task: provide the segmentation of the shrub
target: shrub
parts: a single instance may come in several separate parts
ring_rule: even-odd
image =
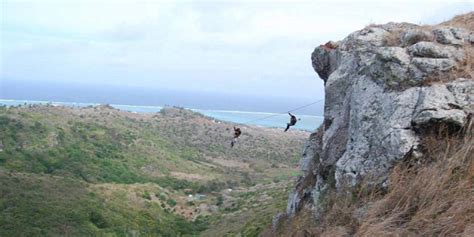
[[[167,199],[167,198],[166,194],[162,193],[161,192],[158,196],[158,198],[162,201],[166,201]]]
[[[216,204],[217,206],[221,206],[223,203],[224,199],[222,195],[219,195],[217,198]]]
[[[146,199],[151,200],[152,198],[149,192],[145,190],[142,194],[142,197]]]
[[[167,202],[167,204],[171,206],[172,207],[176,206],[177,203],[176,200],[172,199],[168,199]]]
[[[99,212],[93,211],[90,214],[90,218],[89,218],[92,223],[99,228],[106,228],[107,226],[106,220],[105,219]]]

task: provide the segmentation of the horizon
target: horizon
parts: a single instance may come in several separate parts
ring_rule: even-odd
[[[171,108],[185,109],[205,116],[213,120],[228,122],[245,126],[253,126],[271,128],[285,128],[288,118],[287,112],[263,112],[243,111],[221,110],[190,108],[186,108],[174,106],[149,106],[137,105],[115,104],[102,104],[92,103],[72,102],[50,101],[16,100],[8,100],[0,99],[0,107],[4,106],[9,107],[22,107],[24,106],[28,107],[37,105],[41,106],[66,107],[75,109],[84,108],[88,108],[92,106],[95,108],[102,105],[108,105],[119,111],[141,114],[152,114],[161,113],[164,109]],[[294,127],[294,129],[309,132],[313,131],[323,122],[324,117],[320,115],[313,115],[291,112],[301,119]]]
[[[52,101],[74,103],[115,104],[141,106],[174,106],[187,108],[213,110],[238,111],[258,112],[281,113],[306,104],[323,99],[324,98],[315,98],[314,100],[302,99],[282,98],[267,96],[232,95],[221,93],[205,93],[193,91],[163,90],[157,90],[140,87],[112,86],[102,87],[94,87],[75,84],[71,88],[71,84],[59,83],[29,82],[17,82],[5,81],[2,88],[8,88],[8,90],[4,90],[0,99],[40,101]],[[298,111],[308,115],[322,115],[324,102],[322,102]]]
[[[143,113],[155,113],[147,111],[143,112],[132,110],[126,110],[119,107],[129,107],[144,108],[157,109],[176,108],[188,110],[199,111],[225,112],[239,113],[246,114],[246,113],[251,114],[274,115],[279,114],[286,114],[286,112],[277,112],[255,111],[227,110],[213,109],[204,109],[198,108],[184,107],[172,105],[162,105],[164,106],[156,105],[144,105],[122,104],[94,103],[95,102],[74,102],[60,101],[38,100],[16,99],[0,99],[0,105],[12,106],[31,105],[47,105],[71,107],[78,107],[95,106],[110,105],[116,109],[125,111]],[[299,116],[307,116],[311,117],[324,118],[324,115],[318,115],[304,114],[298,113]]]

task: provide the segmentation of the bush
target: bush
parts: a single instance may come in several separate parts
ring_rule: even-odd
[[[160,193],[158,197],[161,201],[166,201],[167,199],[167,198],[166,194],[162,193]]]
[[[221,206],[223,203],[224,199],[222,195],[219,195],[217,198],[216,206],[217,204],[217,206]]]
[[[149,192],[148,191],[144,191],[144,194],[143,192],[142,197],[146,199],[151,200],[152,198]]]
[[[177,203],[176,200],[172,199],[168,199],[167,202],[167,204],[171,206],[172,207],[176,206]]]
[[[90,214],[90,218],[89,218],[92,223],[96,226],[101,229],[107,227],[107,224],[105,219],[99,212],[93,211]]]

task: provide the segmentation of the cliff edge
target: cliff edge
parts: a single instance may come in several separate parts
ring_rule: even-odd
[[[366,232],[361,232],[374,206],[390,195],[399,183],[395,178],[395,171],[416,170],[415,176],[399,176],[416,178],[422,168],[436,166],[441,153],[444,157],[456,155],[460,150],[465,152],[460,166],[467,166],[468,177],[474,172],[468,168],[472,165],[472,130],[470,126],[474,107],[474,83],[473,76],[474,48],[473,12],[444,23],[432,26],[422,26],[406,23],[390,23],[382,25],[371,25],[351,34],[341,41],[335,42],[331,41],[316,48],[311,56],[313,67],[325,84],[324,123],[310,137],[305,146],[301,161],[302,176],[297,181],[294,191],[290,193],[286,213],[278,214],[275,218],[270,235],[299,236],[318,236],[331,231],[331,236],[342,236],[395,233],[413,235],[424,234],[415,230],[411,232]],[[335,205],[347,210],[348,219],[330,222],[327,216]],[[451,233],[460,234],[474,226],[465,224]],[[467,205],[469,219],[474,217],[474,208],[472,202]],[[472,187],[465,192],[472,193],[468,200],[473,200]],[[348,202],[343,205],[333,198],[344,200]],[[432,234],[439,234],[444,232],[426,232]],[[411,193],[420,191],[415,189]]]

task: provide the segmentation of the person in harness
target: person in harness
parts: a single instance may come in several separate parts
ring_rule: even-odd
[[[237,129],[234,125],[233,129],[234,127],[234,137],[231,142],[231,147],[233,147],[237,141],[238,137],[240,136],[242,132],[241,132],[240,128],[237,127]]]
[[[294,126],[297,122],[297,121],[301,119],[298,119],[293,115],[291,113],[287,113],[291,116],[290,121],[291,122],[287,123],[287,126],[285,130],[284,131],[284,132],[288,132],[286,131],[291,127],[289,126]]]

